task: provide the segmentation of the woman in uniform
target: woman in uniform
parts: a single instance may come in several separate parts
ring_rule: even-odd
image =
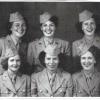
[[[44,97],[59,97],[72,96],[72,80],[71,75],[67,72],[64,71],[60,69],[62,64],[61,60],[64,59],[61,57],[63,57],[61,53],[60,54],[60,50],[61,49],[57,48],[58,47],[54,45],[50,45],[46,47],[45,50],[40,53],[39,58],[41,62],[41,64],[44,64],[42,65],[46,67],[42,70],[43,71],[37,73],[33,73],[31,77],[31,96]]]
[[[24,18],[19,12],[15,12],[10,14],[9,23],[8,28],[9,28],[8,32],[10,34],[5,37],[2,37],[0,40],[0,58],[1,56],[0,61],[3,55],[4,55],[6,50],[8,47],[16,51],[18,51],[21,56],[19,57],[21,57],[24,68],[22,70],[23,73],[26,73],[27,70],[23,70],[27,68],[25,67],[28,67],[26,63],[27,59],[26,61],[27,57],[27,45],[26,43],[22,41],[22,37],[25,35],[26,31],[26,23]],[[1,65],[0,67],[0,74],[2,74],[4,70]]]
[[[100,59],[100,49],[96,48],[98,47],[92,46],[89,48],[85,47],[80,49],[80,54],[79,52],[80,57],[80,61],[82,68],[82,70],[81,71],[74,74],[73,73],[72,79],[73,77],[73,86],[74,84],[73,89],[73,96],[80,97],[90,97],[88,96],[95,97],[100,96],[100,72],[98,72],[98,70],[96,68],[96,63],[98,59],[99,57]]]
[[[35,73],[36,72],[43,70],[44,67],[40,64],[39,60],[39,56],[40,52],[44,50],[49,44],[51,45],[55,45],[53,44],[57,45],[60,50],[60,52],[65,54],[66,57],[64,58],[69,58],[70,54],[70,51],[69,42],[59,39],[54,37],[56,28],[57,28],[58,22],[58,20],[56,16],[52,16],[50,13],[46,12],[44,12],[44,13],[40,15],[40,24],[41,30],[43,34],[43,36],[39,39],[37,39],[37,40],[30,43],[28,49],[28,61],[31,66],[35,65],[36,67],[34,69]],[[66,66],[65,70],[67,67],[68,63],[64,66]]]
[[[73,42],[72,48],[73,62],[74,68],[74,72],[79,70],[78,69],[80,70],[81,67],[79,68],[79,50],[80,48],[85,46],[89,48],[90,47],[93,45],[100,49],[100,37],[98,36],[97,36],[96,32],[96,28],[97,24],[96,26],[96,21],[95,21],[93,13],[87,10],[85,10],[79,14],[79,20],[81,28],[82,31],[84,35],[82,39],[77,40]]]
[[[31,91],[30,88],[31,87],[30,82],[30,77],[26,75],[20,73],[21,63],[21,59],[18,53],[17,52],[12,50],[8,48],[8,50],[7,48],[5,54],[2,58],[2,59],[1,63],[3,67],[5,70],[1,76],[0,74],[0,96],[3,97],[23,97],[30,96]]]

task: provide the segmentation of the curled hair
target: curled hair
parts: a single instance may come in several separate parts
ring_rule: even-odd
[[[100,49],[93,45],[93,46],[90,47],[88,51],[92,53],[94,57],[97,62],[100,60]]]
[[[59,65],[58,66],[59,68],[63,68],[63,65],[65,65],[65,55],[62,53],[61,52],[58,56],[59,60]],[[44,60],[45,60],[46,53],[43,51],[39,54],[39,60],[41,64],[45,67],[46,67]]]
[[[58,17],[54,16],[52,16],[49,20],[54,23],[57,28],[58,25]],[[42,26],[42,24],[39,25]]]
[[[10,58],[8,58],[4,59],[1,63],[1,65],[2,65],[4,70],[8,70],[8,59]],[[19,69],[19,71],[20,71],[22,67],[22,63]],[[20,59],[21,61],[21,56]],[[19,54],[19,56],[20,56],[20,55]]]
[[[12,33],[11,28],[13,24],[13,22],[8,22],[6,27],[7,27],[8,34],[10,35]],[[23,19],[25,22],[25,24],[28,31],[28,23],[26,18],[24,16]],[[27,32],[26,31],[26,33],[27,33]]]
[[[8,58],[6,59],[1,62],[1,66],[2,65],[4,70],[7,70],[8,68]]]
[[[57,28],[58,25],[58,18],[56,16],[52,16],[49,20],[53,22]]]

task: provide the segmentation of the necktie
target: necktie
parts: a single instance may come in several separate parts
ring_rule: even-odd
[[[88,87],[90,92],[90,96],[92,96],[92,91],[91,90],[93,85],[92,84],[92,79],[93,78],[89,77],[86,79]]]
[[[15,87],[16,80],[16,77],[14,77],[16,76],[12,77],[12,82]]]
[[[52,76],[51,74],[50,82],[51,90],[53,87],[54,80],[55,78],[55,74],[53,74]]]

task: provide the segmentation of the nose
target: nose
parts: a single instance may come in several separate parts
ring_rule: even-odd
[[[50,61],[51,65],[53,63],[53,59],[51,59]]]
[[[48,25],[47,27],[48,31],[50,29],[50,25]]]
[[[88,59],[85,59],[86,64],[88,61]]]
[[[90,22],[88,25],[88,28],[91,28],[92,26]]]
[[[13,63],[14,64],[16,65],[17,63],[16,59]]]

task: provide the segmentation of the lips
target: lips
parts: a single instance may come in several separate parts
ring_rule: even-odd
[[[92,32],[94,30],[92,29],[87,29],[88,32]]]
[[[85,63],[83,64],[86,68],[87,67],[91,66],[91,63]]]

